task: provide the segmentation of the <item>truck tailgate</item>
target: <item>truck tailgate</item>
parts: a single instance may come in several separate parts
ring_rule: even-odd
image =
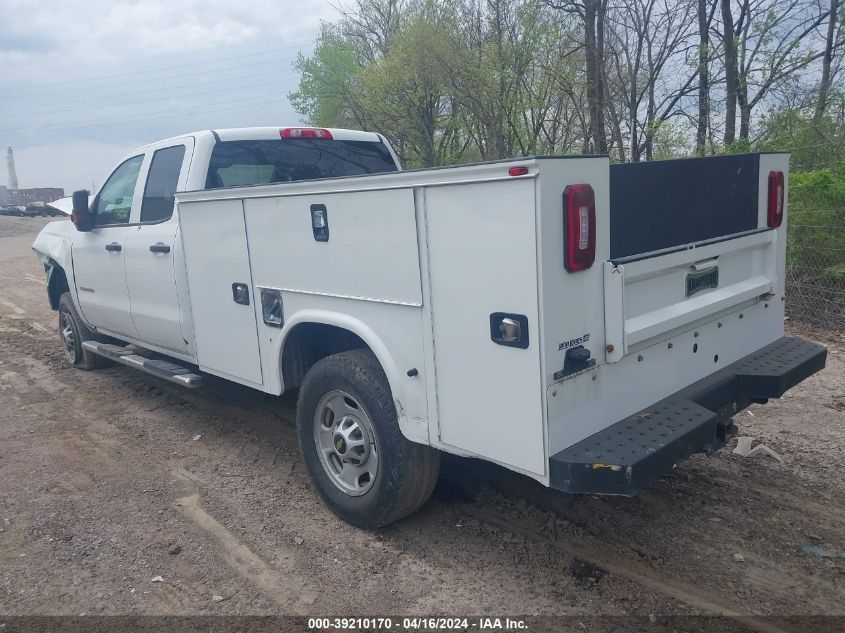
[[[765,210],[768,202],[767,178],[770,171],[787,171],[788,164],[786,154],[755,154],[616,166],[611,167],[611,258],[603,263],[606,343],[606,361],[617,362],[626,354],[670,336],[701,321],[777,293],[782,274],[779,264],[779,230],[767,227]]]
[[[614,363],[627,353],[694,323],[772,293],[777,283],[776,232],[761,231],[739,237],[653,257],[604,262],[606,342],[608,346],[607,360]]]

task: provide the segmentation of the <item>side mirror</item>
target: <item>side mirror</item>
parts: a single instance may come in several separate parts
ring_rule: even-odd
[[[72,211],[71,220],[78,231],[85,232],[90,231],[92,227],[91,214],[88,203],[90,193],[86,190],[78,190],[73,193],[72,198]]]

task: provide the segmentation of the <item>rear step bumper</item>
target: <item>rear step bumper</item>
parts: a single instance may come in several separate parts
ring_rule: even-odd
[[[717,450],[724,444],[732,415],[754,402],[782,396],[785,391],[825,367],[827,351],[825,347],[794,337],[784,337],[667,398],[557,453],[550,458],[550,487],[567,492],[633,496],[659,477],[669,473],[680,461],[697,452]]]
[[[84,349],[119,363],[145,372],[181,386],[190,389],[198,388],[202,383],[202,377],[193,373],[189,369],[165,360],[145,358],[124,347],[116,345],[91,341],[83,341],[82,345]]]

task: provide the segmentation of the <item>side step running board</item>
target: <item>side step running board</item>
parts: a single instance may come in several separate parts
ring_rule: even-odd
[[[104,357],[116,362],[145,372],[186,388],[193,389],[202,385],[202,377],[193,373],[189,369],[164,360],[145,358],[124,347],[116,345],[91,341],[83,341],[82,346],[85,350]]]

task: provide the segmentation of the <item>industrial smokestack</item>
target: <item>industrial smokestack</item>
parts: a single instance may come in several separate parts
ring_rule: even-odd
[[[8,182],[9,183],[8,187],[9,191],[18,189],[18,181],[15,166],[13,149],[10,147],[7,148],[7,160]]]

